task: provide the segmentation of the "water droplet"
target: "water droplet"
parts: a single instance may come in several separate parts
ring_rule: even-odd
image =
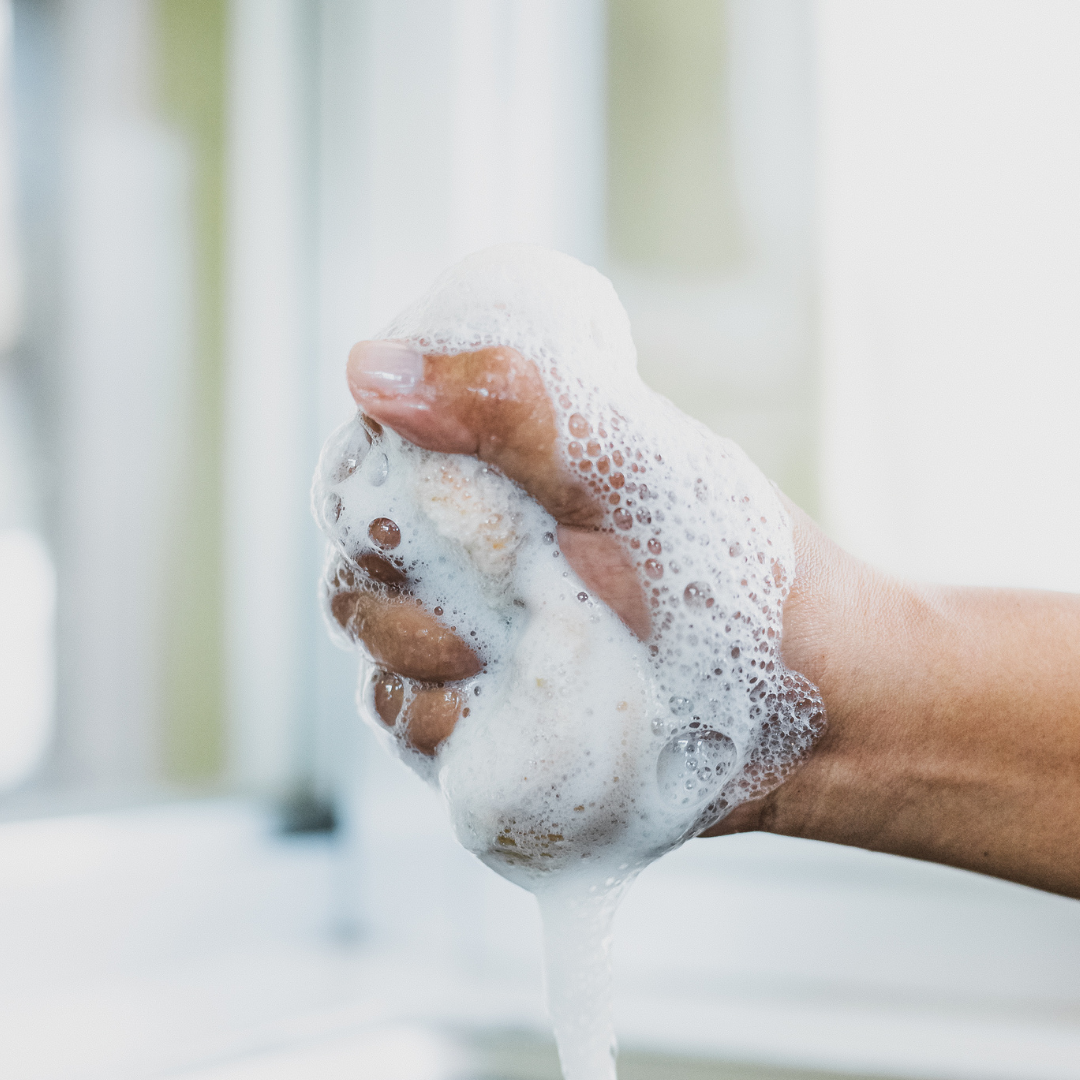
[[[721,732],[706,728],[703,732],[676,736],[668,741],[660,753],[657,764],[657,780],[662,792],[672,801],[681,802],[685,792],[695,792],[694,801],[703,802],[717,793],[732,771],[737,761],[737,751],[732,740]]]
[[[380,452],[372,456],[371,464],[368,468],[367,473],[367,478],[373,486],[381,486],[387,478],[388,474],[388,459],[384,453]]]
[[[377,716],[387,727],[394,727],[401,710],[404,698],[404,684],[400,677],[388,671],[380,671],[374,681],[372,688],[372,703]]]
[[[570,432],[575,438],[585,438],[590,432],[590,426],[587,420],[579,413],[575,413],[568,419],[568,428]]]
[[[614,522],[617,527],[624,530],[630,529],[634,523],[631,514],[625,508],[619,508],[614,511],[613,516]]]
[[[705,582],[698,581],[689,583],[683,593],[684,600],[689,607],[696,609],[702,609],[713,606],[714,600],[710,585]]]
[[[371,435],[358,417],[339,428],[327,446],[328,459],[334,463],[331,469],[332,483],[337,484],[341,483],[353,474],[363,462],[372,444]]]
[[[342,512],[343,506],[342,500],[335,494],[331,493],[325,498],[323,509],[323,517],[327,525],[333,525],[338,521]]]
[[[663,576],[664,569],[662,564],[657,559],[646,559],[644,566],[646,573],[650,578],[658,580]]]
[[[369,536],[376,545],[384,549],[395,549],[400,543],[401,537],[400,530],[396,523],[388,518],[380,517],[371,522],[368,530]]]

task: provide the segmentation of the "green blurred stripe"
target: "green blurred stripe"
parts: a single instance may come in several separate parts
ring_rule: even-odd
[[[156,0],[153,6],[157,44],[159,104],[164,120],[182,137],[189,151],[191,220],[193,351],[190,361],[188,419],[182,454],[183,466],[173,527],[164,668],[165,703],[161,762],[166,780],[200,784],[212,783],[222,776],[225,760],[223,462],[225,371],[225,194],[228,0]]]
[[[608,236],[611,256],[623,264],[698,276],[718,276],[731,268],[741,254],[740,225],[732,167],[726,80],[727,54],[726,4],[718,0],[611,0],[607,5],[608,85]]]

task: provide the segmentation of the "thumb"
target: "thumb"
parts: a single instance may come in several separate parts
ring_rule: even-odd
[[[449,453],[474,455],[493,465],[533,496],[559,523],[560,547],[578,575],[641,639],[650,636],[651,616],[632,557],[607,522],[612,509],[602,497],[598,478],[574,469],[561,443],[568,439],[588,441],[592,431],[586,418],[576,413],[561,421],[535,365],[511,348],[498,346],[450,355],[423,353],[416,345],[398,341],[363,341],[352,347],[347,368],[348,385],[358,405],[366,414],[422,448]],[[606,491],[623,483],[622,475],[610,475]]]
[[[528,491],[561,525],[598,526],[604,513],[585,482],[570,470],[560,450],[556,412],[536,367],[510,347],[494,347],[452,355],[424,354],[412,344],[395,341],[363,341],[352,348],[347,370],[350,389],[362,411],[414,443],[429,450],[472,455],[492,464]]]

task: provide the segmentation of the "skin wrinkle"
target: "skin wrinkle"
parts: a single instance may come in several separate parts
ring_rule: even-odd
[[[785,501],[793,522],[797,571],[783,612],[783,662],[818,686],[826,704],[828,727],[809,757],[778,789],[756,802],[742,804],[704,836],[760,830],[856,846],[976,870],[1080,899],[1080,612],[1080,598],[1053,593],[919,586],[884,575],[841,551],[800,509]],[[429,450],[476,454],[530,492],[558,520],[560,547],[585,584],[645,640],[651,631],[640,580],[623,542],[602,527],[607,511],[563,465],[557,416],[537,371],[511,349],[482,350],[454,357],[428,355],[417,394],[401,398],[367,391],[356,368],[363,358],[362,342],[350,356],[349,383],[363,411]],[[462,702],[429,682],[453,680],[478,659],[467,645],[414,604],[360,591],[351,609],[335,600],[334,616],[350,625],[381,664],[413,680],[428,680],[408,706],[415,718],[414,746],[429,754],[453,728]]]

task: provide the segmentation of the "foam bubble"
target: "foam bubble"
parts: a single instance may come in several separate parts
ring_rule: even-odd
[[[427,756],[417,752],[402,721],[386,724],[388,685],[401,717],[419,688],[389,683],[368,657],[362,664],[361,710],[391,748],[442,789],[459,840],[495,870],[537,893],[549,928],[547,955],[554,1016],[591,1016],[590,1026],[565,1019],[559,1045],[567,1078],[613,1075],[606,1005],[566,1002],[585,986],[607,984],[597,972],[582,981],[582,956],[603,967],[615,901],[642,866],[719,820],[735,806],[775,787],[806,754],[824,722],[817,690],[780,661],[781,611],[795,571],[791,525],[776,492],[736,445],[689,419],[640,382],[628,320],[608,280],[567,256],[531,246],[507,246],[478,253],[447,272],[380,335],[414,342],[430,354],[508,345],[536,364],[555,406],[564,457],[606,509],[604,526],[626,546],[652,611],[653,635],[643,643],[575,576],[556,544],[557,524],[540,506],[498,472],[475,459],[424,452],[386,429],[376,434],[357,419],[329,438],[320,461],[313,493],[315,515],[333,543],[325,591],[328,606],[349,589],[396,589],[392,580],[369,581],[372,554],[398,569],[412,597],[472,645],[484,670],[453,688],[465,706],[453,732]]]

